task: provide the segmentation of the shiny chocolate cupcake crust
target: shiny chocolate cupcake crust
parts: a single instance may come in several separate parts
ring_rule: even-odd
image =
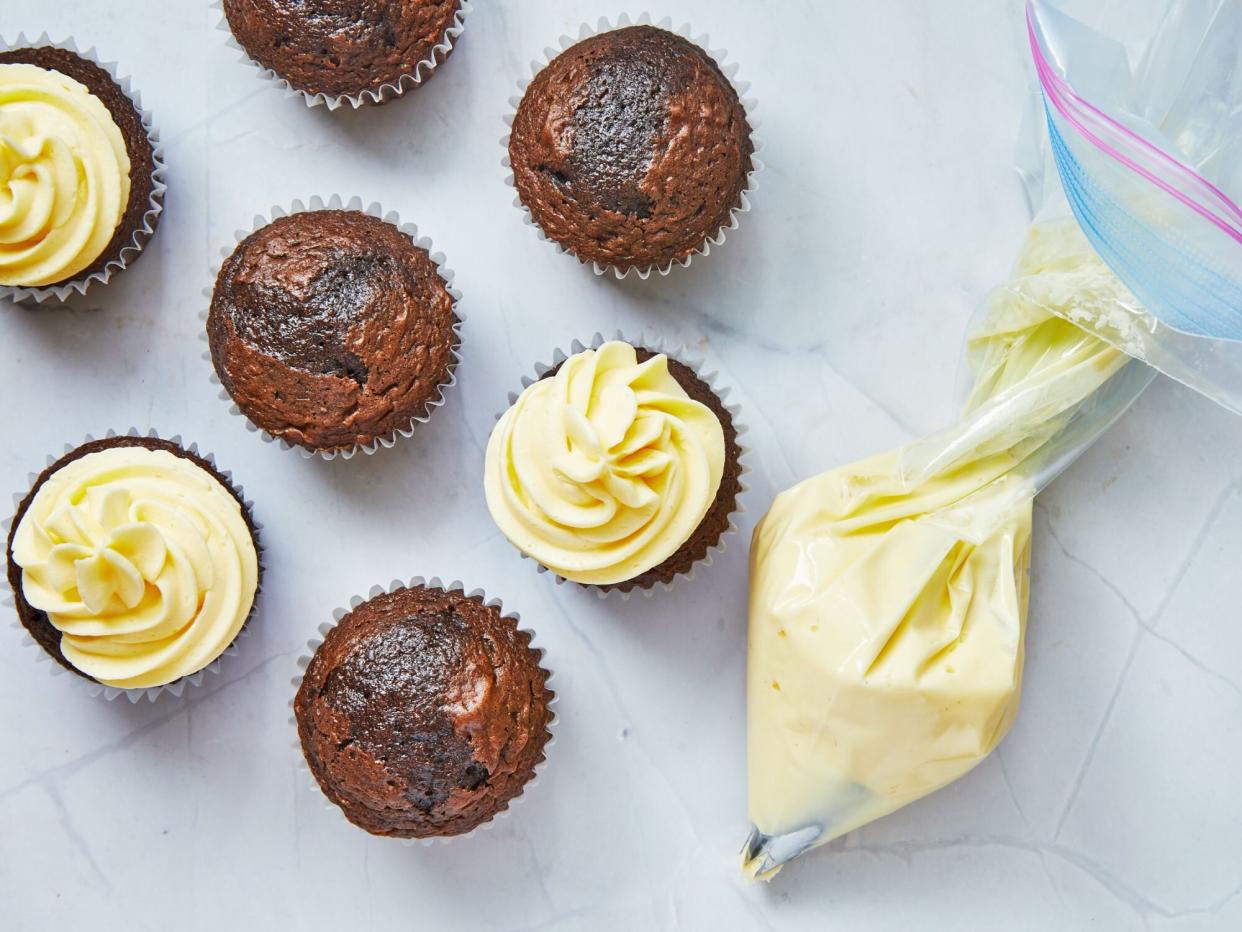
[[[352,206],[341,210],[335,197],[326,209],[314,198],[311,209],[278,216],[244,238],[222,264],[212,293],[205,331],[216,376],[242,415],[270,436],[310,452],[351,454],[356,448],[392,443],[397,433],[409,436],[414,422],[424,420],[443,399],[442,390],[453,384],[460,343],[456,296],[425,239],[416,241],[406,229]]]
[[[732,84],[709,54],[681,35],[650,25],[634,25],[588,36],[565,50],[536,73],[518,103],[507,142],[508,160],[519,201],[545,236],[582,260],[619,270],[684,263],[733,222],[733,212],[743,208],[755,150],[745,108]]]
[[[305,760],[323,792],[352,823],[374,834],[407,838],[428,838],[461,835],[489,821],[521,793],[542,761],[552,719],[549,674],[539,666],[541,654],[530,646],[530,635],[480,596],[439,588],[433,584],[396,587],[356,606],[328,631],[309,662],[294,701],[294,715]]]
[[[404,76],[418,74],[420,64],[434,58],[437,47],[446,49],[440,54],[447,57],[453,46],[445,41],[460,18],[462,0],[360,0],[348,4],[332,0],[221,0],[226,22],[236,41],[257,64],[284,79],[292,88],[310,95],[340,96],[353,95],[399,84]]]

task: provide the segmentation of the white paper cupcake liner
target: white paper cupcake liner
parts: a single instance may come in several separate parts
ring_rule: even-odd
[[[522,376],[521,391],[541,379],[545,374],[559,366],[570,356],[589,349],[595,350],[608,341],[619,341],[666,356],[692,369],[697,377],[708,386],[729,413],[735,431],[738,448],[739,489],[727,528],[701,558],[695,561],[688,570],[677,574],[672,580],[645,587],[618,588],[618,583],[609,588],[568,580],[518,549],[521,557],[535,563],[538,573],[551,575],[558,585],[573,583],[596,594],[601,599],[615,597],[624,601],[637,594],[650,598],[658,588],[670,592],[681,580],[692,581],[697,570],[711,566],[715,558],[725,551],[729,538],[738,532],[737,520],[745,512],[744,497],[750,488],[744,479],[751,471],[747,462],[748,449],[743,439],[749,429],[742,419],[740,405],[728,403],[732,388],[717,370],[705,371],[705,361],[682,345],[669,347],[661,336],[643,332],[634,340],[617,331],[608,337],[597,331],[587,343],[574,339],[568,351],[557,347],[549,364],[536,364],[533,376]],[[507,394],[510,408],[518,400],[520,391]],[[496,414],[497,422],[504,412]]]
[[[571,255],[584,265],[589,263],[596,275],[605,275],[610,271],[619,279],[624,279],[632,272],[645,281],[654,271],[665,277],[676,267],[688,267],[696,255],[709,256],[712,246],[723,246],[728,232],[738,228],[741,215],[751,211],[753,194],[758,188],[757,175],[765,165],[759,157],[764,145],[758,134],[757,101],[746,96],[751,83],[736,80],[739,64],[727,62],[727,50],[711,50],[709,37],[705,34],[695,37],[689,24],[674,28],[668,16],[656,23],[646,11],[632,21],[627,14],[621,14],[614,25],[607,17],[601,17],[593,28],[588,24],[582,24],[576,37],[561,35],[558,48],[544,48],[541,59],[530,62],[531,76],[518,82],[518,94],[509,98],[509,112],[503,117],[509,129],[500,140],[504,153],[501,163],[506,172],[505,183],[514,190],[513,205],[521,212],[524,224],[534,228],[539,237],[554,246],[558,252]],[[631,25],[652,25],[683,37],[705,51],[715,62],[734,88],[745,112],[752,144],[751,167],[737,206],[731,209],[728,222],[683,260],[670,259],[663,263],[651,263],[645,266],[618,266],[580,258],[570,250],[546,235],[522,201],[517,191],[509,155],[511,127],[519,106],[533,78],[561,53],[582,40]]]
[[[375,89],[367,89],[355,95],[341,95],[333,96],[322,93],[312,93],[296,88],[285,78],[254,60],[232,34],[221,0],[214,0],[210,6],[219,14],[217,28],[227,34],[226,44],[240,53],[241,61],[254,67],[261,79],[271,82],[284,91],[285,97],[301,97],[307,107],[325,106],[331,112],[346,104],[355,109],[368,105],[377,105],[389,102],[424,83],[436,68],[446,60],[465,29],[465,19],[473,9],[472,0],[462,0],[452,22],[438,44],[434,46],[425,58],[417,63],[412,71],[400,76],[395,83],[387,83]]]
[[[475,589],[466,593],[462,581],[443,583],[439,577],[414,577],[408,581],[392,580],[387,587],[376,585],[371,588],[366,597],[355,595],[348,601],[348,606],[334,609],[331,621],[318,626],[318,636],[307,641],[307,651],[297,659],[298,674],[291,679],[292,691],[289,703],[290,713],[288,721],[293,731],[292,746],[297,757],[299,769],[307,781],[311,791],[322,799],[325,809],[332,812],[345,823],[360,831],[366,831],[348,821],[342,809],[325,795],[307,763],[298,731],[294,706],[306,670],[313,656],[328,633],[351,611],[367,601],[403,588],[423,587],[448,592],[463,592],[469,599],[480,598],[486,606],[497,608],[503,617],[520,625],[520,614],[505,613],[500,599],[488,598],[483,589]],[[511,799],[487,821],[462,834],[421,838],[390,838],[401,845],[430,847],[467,839],[492,828],[498,820],[507,818],[515,805],[523,801],[531,789],[539,782],[542,771],[547,767],[549,749],[556,743],[556,728],[560,720],[554,709],[560,697],[550,686],[555,676],[546,663],[546,649],[537,645],[535,631],[518,626],[518,631],[529,636],[528,647],[539,655],[539,668],[545,673],[545,684],[553,695],[548,704],[550,717],[545,729],[548,737],[543,747],[543,758],[535,767],[532,775],[519,794]]]
[[[88,694],[110,701],[122,696],[134,704],[144,699],[154,703],[161,695],[182,696],[187,687],[203,687],[209,676],[218,675],[226,658],[237,655],[239,641],[249,635],[251,625],[258,615],[265,574],[261,536],[262,525],[254,515],[253,504],[245,495],[243,487],[236,483],[230,471],[220,469],[213,454],[200,451],[196,442],[185,447],[179,434],[164,439],[153,428],[144,433],[131,427],[123,436],[168,440],[209,463],[244,502],[244,508],[252,524],[258,563],[258,583],[250,612],[245,623],[231,644],[207,666],[168,684],[143,688],[125,689],[104,685],[67,669],[34,640],[16,615],[15,595],[6,581],[0,593],[0,604],[13,612],[11,626],[19,632],[23,646],[34,649],[38,662],[48,665],[53,676],[65,676]],[[7,542],[17,510],[36,482],[40,473],[31,472],[28,477],[28,489],[13,495],[13,513],[0,524],[0,530],[6,543],[6,565],[7,561]],[[63,456],[97,439],[110,439],[122,435],[109,429],[103,438],[97,438],[88,434],[80,444],[66,444],[61,455],[47,455],[45,468],[50,467]]]
[[[132,86],[130,77],[119,75],[117,62],[103,62],[93,46],[83,52],[72,37],[53,42],[45,31],[36,39],[28,39],[25,33],[19,33],[12,43],[0,36],[0,51],[27,48],[53,47],[71,52],[95,64],[108,73],[138,110],[142,125],[152,146],[153,170],[151,175],[153,186],[141,226],[132,234],[130,243],[102,268],[86,276],[62,283],[39,287],[0,286],[0,297],[24,304],[40,304],[52,300],[63,303],[73,294],[83,295],[94,282],[105,284],[116,274],[128,267],[143,250],[154,233],[158,218],[163,209],[163,199],[166,192],[164,154],[151,114],[142,107],[141,96]]]
[[[220,399],[230,404],[230,413],[243,419],[248,430],[259,433],[264,442],[276,443],[284,450],[295,450],[306,460],[318,456],[328,461],[340,457],[348,460],[360,452],[371,455],[381,448],[392,448],[400,438],[410,438],[418,425],[428,422],[436,409],[445,404],[447,391],[456,384],[465,318],[460,307],[461,293],[453,284],[454,272],[446,266],[444,254],[435,252],[431,239],[419,236],[417,225],[402,222],[396,211],[386,211],[375,201],[364,208],[362,198],[355,196],[345,203],[339,194],[334,194],[325,202],[320,196],[313,196],[305,203],[298,198],[289,208],[274,205],[267,216],[255,215],[251,229],[234,231],[234,243],[221,249],[220,258],[211,268],[211,284],[202,290],[207,306],[198,314],[202,325],[198,336],[205,348],[201,357],[207,362],[210,382],[217,388]],[[395,226],[428,254],[452,299],[456,322],[452,329],[455,337],[447,380],[438,386],[436,395],[427,401],[423,412],[411,418],[408,426],[398,428],[367,443],[327,450],[309,448],[277,437],[253,423],[232,399],[222,384],[212,362],[206,324],[215,285],[221,266],[247,236],[280,217],[324,209],[361,211]]]

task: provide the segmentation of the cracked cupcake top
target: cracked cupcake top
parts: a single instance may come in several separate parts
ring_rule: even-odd
[[[429,254],[393,225],[355,210],[318,210],[278,218],[245,238],[223,265],[216,281],[207,326],[213,364],[225,389],[248,419],[274,436],[311,449],[334,450],[367,443],[408,427],[412,419],[423,415],[452,375],[456,343],[454,301]]]
[[[420,61],[427,60],[453,24],[461,0],[237,0],[224,0],[223,6],[231,32],[250,57],[287,80],[294,87],[312,94],[351,95],[397,83],[402,76],[414,73]]]
[[[621,268],[683,260],[726,225],[745,188],[753,150],[746,114],[734,88],[707,52],[680,36],[652,26],[631,26],[596,35],[575,44],[553,59],[530,83],[515,114],[508,148],[518,196],[546,235],[579,258]]]
[[[295,700],[295,717],[307,764],[325,793],[353,823],[374,834],[414,838],[462,834],[491,819],[519,795],[541,761],[549,733],[551,692],[528,635],[480,598],[417,585],[380,595],[352,609],[327,635],[310,662]]]

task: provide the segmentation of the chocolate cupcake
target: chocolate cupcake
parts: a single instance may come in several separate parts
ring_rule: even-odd
[[[747,109],[715,59],[687,37],[650,25],[625,26],[586,37],[561,52],[535,75],[516,104],[506,148],[518,201],[546,238],[601,271],[612,267],[619,275],[634,269],[645,275],[654,267],[664,272],[723,241],[723,231],[736,226],[736,213],[746,208],[749,177],[757,167]]]
[[[344,5],[337,0],[222,0],[224,24],[245,54],[269,76],[283,84],[292,93],[301,94],[309,105],[324,104],[334,110],[346,101],[355,107],[386,102],[425,82],[452,51],[471,6],[466,0],[382,0]]]
[[[104,282],[135,259],[153,233],[161,213],[164,191],[162,162],[151,123],[128,90],[128,80],[120,81],[88,53],[80,56],[74,47],[56,47],[43,40],[28,46],[23,35],[14,48],[0,41],[0,183],[13,200],[0,225],[0,292],[19,300],[65,299],[73,292],[84,293],[90,282]]]
[[[304,758],[323,793],[351,822],[373,834],[410,839],[442,838],[467,833],[501,813],[520,795],[542,761],[550,736],[552,691],[546,686],[550,674],[540,666],[542,652],[531,647],[531,633],[517,629],[517,618],[503,615],[498,603],[485,601],[481,593],[464,594],[459,583],[444,589],[435,579],[373,590],[369,601],[358,600],[325,634],[307,663],[292,706]]]
[[[589,349],[575,341],[570,357],[557,350],[552,367],[541,367],[496,423],[486,450],[484,486],[489,511],[500,530],[519,551],[559,577],[607,593],[651,592],[707,563],[734,526],[744,472],[737,408],[724,404],[725,394],[692,366],[655,348],[630,344],[619,337],[609,342],[597,334]]]
[[[231,647],[251,617],[262,576],[257,530],[248,504],[212,460],[171,440],[133,434],[88,441],[68,451],[33,479],[31,489],[20,502],[7,534],[7,574],[18,618],[34,642],[60,666],[95,685],[108,699],[124,692],[134,701],[167,690],[179,695],[186,681],[196,684]]]
[[[341,209],[337,198],[325,210],[320,200],[312,198],[311,209],[278,216],[244,238],[222,264],[213,291],[205,330],[217,378],[242,415],[268,436],[328,457],[392,445],[398,435],[407,436],[443,401],[443,390],[453,383],[460,337],[455,293],[448,284],[451,277],[413,227],[397,227],[395,214],[380,220],[379,210]]]

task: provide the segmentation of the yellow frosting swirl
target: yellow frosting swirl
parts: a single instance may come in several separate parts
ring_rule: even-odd
[[[28,64],[4,64],[0,66],[0,284],[12,286],[40,286],[66,281],[93,263],[108,245],[127,207],[130,190],[130,163],[123,136],[105,105],[82,84],[63,74]]]
[[[248,616],[257,590],[258,564],[256,547],[238,500],[213,476],[191,461],[166,451],[126,445],[93,452],[58,469],[40,487],[18,525],[12,545],[13,560],[22,568],[22,592],[28,604],[43,611],[62,634],[61,653],[74,667],[103,684],[125,689],[164,685],[205,668],[231,644]]]
[[[613,341],[568,358],[554,376],[531,384],[496,424],[486,451],[485,488],[489,510],[501,531],[520,550],[568,580],[603,586],[632,579],[663,562],[680,548],[696,529],[714,500],[722,478],[725,457],[724,430],[712,410],[690,398],[669,372],[667,356],[657,355],[640,364],[632,345]]]

